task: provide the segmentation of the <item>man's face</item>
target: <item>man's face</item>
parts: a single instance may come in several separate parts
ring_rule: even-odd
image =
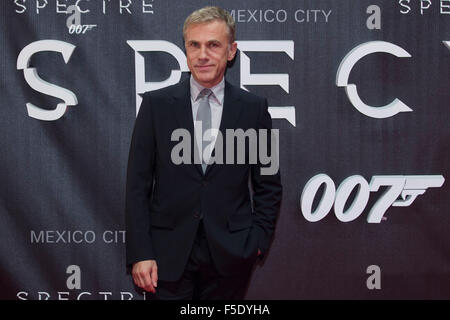
[[[206,23],[192,24],[186,29],[185,36],[185,45],[187,56],[187,63],[192,75],[197,82],[203,86],[208,88],[212,87],[220,82],[225,72],[227,66],[227,62],[232,60],[236,54],[237,46],[236,42],[230,44],[227,29],[225,22],[218,20]]]

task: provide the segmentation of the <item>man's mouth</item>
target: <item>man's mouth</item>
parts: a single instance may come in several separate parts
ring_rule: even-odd
[[[213,65],[197,65],[196,68],[200,70],[208,69],[209,68],[213,67]]]

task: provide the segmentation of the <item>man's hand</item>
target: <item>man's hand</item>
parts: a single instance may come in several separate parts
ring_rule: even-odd
[[[144,260],[146,261],[141,261],[134,264],[132,270],[132,276],[135,284],[139,287],[149,292],[155,293],[156,291],[155,287],[157,287],[158,276],[157,271],[157,265],[155,260]]]

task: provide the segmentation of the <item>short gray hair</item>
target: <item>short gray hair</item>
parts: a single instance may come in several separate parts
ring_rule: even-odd
[[[224,21],[227,27],[230,43],[233,43],[235,40],[235,22],[233,18],[228,11],[216,6],[208,6],[197,10],[191,13],[186,19],[184,23],[183,30],[183,37],[185,38],[187,29],[190,25],[211,22],[215,20]]]

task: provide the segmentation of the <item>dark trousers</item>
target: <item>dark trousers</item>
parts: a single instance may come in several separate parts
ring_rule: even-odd
[[[201,220],[189,259],[180,280],[175,282],[159,281],[156,290],[156,299],[165,300],[242,300],[246,292],[251,273],[251,270],[237,276],[231,276],[225,277],[220,275],[215,268],[210,252],[202,220]]]

